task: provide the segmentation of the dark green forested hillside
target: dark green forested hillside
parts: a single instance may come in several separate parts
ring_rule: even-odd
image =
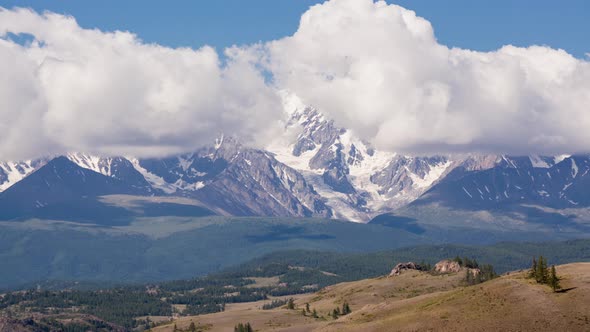
[[[369,253],[343,253],[307,250],[290,250],[271,253],[242,264],[205,277],[183,280],[120,287],[100,290],[78,290],[71,288],[61,290],[38,288],[17,292],[8,292],[0,298],[0,311],[3,316],[26,318],[32,312],[41,314],[45,322],[39,321],[34,324],[45,324],[51,328],[58,328],[59,319],[54,317],[69,317],[66,315],[86,315],[85,324],[96,324],[115,328],[130,329],[135,328],[144,329],[151,324],[147,316],[169,316],[173,314],[187,315],[223,311],[226,303],[247,302],[265,299],[269,296],[280,296],[315,291],[319,288],[340,282],[363,279],[387,274],[397,262],[411,261],[433,264],[442,259],[459,256],[476,260],[481,263],[492,264],[498,272],[528,268],[533,257],[543,255],[553,264],[561,264],[571,262],[590,261],[590,240],[572,240],[563,242],[523,243],[503,243],[487,246],[470,246],[448,245],[419,246]],[[254,277],[276,277],[276,284],[260,286],[254,285]],[[54,282],[43,285],[67,287],[68,283]],[[179,312],[174,305],[182,305],[186,308]]]
[[[445,243],[488,244],[500,241],[541,241],[548,238],[545,233],[525,232],[495,233],[466,229],[455,229],[445,232],[427,225],[419,231],[405,224],[361,224],[331,220],[286,218],[162,217],[137,220],[126,226],[101,226],[45,220],[31,220],[19,222],[0,222],[0,261],[4,265],[0,272],[0,290],[49,280],[82,281],[98,283],[133,283],[185,279],[217,272],[255,258],[281,250],[293,250],[300,249],[346,253],[373,252],[420,245]],[[418,248],[399,252],[400,258],[425,257],[432,256],[428,249]],[[523,257],[505,256],[509,258],[508,263],[498,262],[502,271],[522,264]],[[445,257],[445,250],[472,252],[459,246],[445,246],[436,248],[440,254],[436,257]],[[504,249],[515,249],[520,254],[524,248],[517,246],[510,248],[505,245]],[[550,239],[560,239],[561,234],[555,232]],[[494,247],[502,254],[502,247]]]
[[[322,270],[350,279],[358,279],[385,274],[398,262],[414,261],[433,264],[443,259],[456,256],[473,258],[479,261],[491,263],[496,269],[500,273],[529,267],[532,258],[539,255],[546,257],[555,264],[561,264],[572,262],[590,261],[590,240],[582,239],[559,242],[532,242],[528,243],[508,242],[485,246],[449,245],[424,245],[370,253],[345,253],[299,250],[281,251],[266,255],[235,267],[227,269],[223,273],[237,276],[242,275],[272,275],[279,266],[299,266]]]

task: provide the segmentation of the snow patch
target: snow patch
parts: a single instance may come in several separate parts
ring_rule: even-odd
[[[572,165],[571,163],[572,171],[572,176],[574,179],[577,175],[579,170],[577,165],[574,159],[572,157],[571,161]]]
[[[36,170],[36,168],[31,160],[20,162],[0,162],[0,174],[4,173],[6,176],[6,180],[0,184],[0,192],[4,191],[30,174]]]
[[[204,187],[206,183],[199,181],[195,183],[189,183],[180,179],[173,184],[173,186],[179,189],[192,191],[196,191]]]
[[[304,176],[309,184],[310,183],[320,196],[326,199],[326,204],[333,211],[335,219],[340,219],[355,222],[368,222],[368,216],[364,213],[362,213],[352,207],[348,195],[335,191],[327,185],[324,182],[320,174],[312,172],[306,172]]]
[[[315,149],[307,151],[303,153],[299,156],[294,156],[292,153],[293,149],[293,145],[282,146],[279,144],[274,144],[266,148],[269,152],[273,153],[275,159],[284,164],[290,167],[300,171],[309,171],[320,174],[323,173],[323,170],[312,170],[309,165],[311,160],[316,154],[320,148],[318,145]]]
[[[571,157],[571,155],[567,155],[563,154],[565,155],[559,155],[554,157],[554,160],[555,164],[559,163],[566,159],[567,158]]]
[[[192,164],[192,160],[189,159],[181,156],[180,156],[176,159],[178,159],[179,165],[183,170],[185,172],[189,169]]]
[[[139,172],[152,187],[159,189],[169,194],[175,193],[177,191],[177,187],[173,184],[166,182],[163,178],[156,175],[150,172],[141,166],[138,159],[134,158],[128,158],[128,159],[136,170]]]
[[[66,157],[71,161],[81,167],[95,172],[103,175],[111,177],[112,175],[112,158],[102,158],[97,156],[80,153],[69,153]]]
[[[534,168],[549,168],[553,165],[551,165],[545,160],[540,156],[536,155],[530,155],[529,158]]]
[[[467,191],[465,187],[462,187],[463,191],[471,198],[473,198],[473,196],[468,192],[470,191]]]
[[[519,168],[514,164],[514,162],[508,158],[506,158],[503,154],[502,159],[513,168],[515,169]]]
[[[452,163],[451,161],[446,161],[446,162],[435,165],[431,167],[429,172],[422,178],[421,178],[415,174],[409,173],[411,178],[414,183],[415,187],[420,188],[427,188],[431,186],[435,181],[437,181]]]
[[[215,141],[214,147],[216,151],[217,150],[222,146],[224,140],[224,136],[222,133],[219,139],[218,137]]]

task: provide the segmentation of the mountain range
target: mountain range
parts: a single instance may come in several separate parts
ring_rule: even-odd
[[[207,146],[190,153],[162,158],[100,157],[82,153],[76,153],[34,160],[0,162],[0,218],[7,220],[37,217],[69,220],[83,217],[84,212],[95,216],[99,209],[104,218],[125,216],[129,209],[116,212],[117,207],[103,198],[110,195],[126,195],[144,197],[179,198],[171,204],[197,207],[198,212],[232,216],[268,216],[332,218],[366,223],[378,215],[412,211],[420,207],[433,207],[456,211],[514,211],[514,207],[533,206],[545,212],[590,207],[590,193],[588,189],[590,156],[536,156],[466,155],[410,156],[377,150],[345,128],[339,127],[315,108],[305,105],[294,95],[284,94],[284,107],[289,117],[283,133],[262,149],[242,145],[238,138],[222,135]],[[74,206],[83,208],[64,211]]]

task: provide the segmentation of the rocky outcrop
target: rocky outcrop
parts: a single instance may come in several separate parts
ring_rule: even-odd
[[[468,268],[468,270],[472,277],[474,277],[474,278],[480,275],[481,274],[481,270],[478,268]]]
[[[447,260],[442,260],[435,265],[434,270],[435,272],[440,273],[455,273],[461,271],[461,267],[459,263],[455,261]]]
[[[390,276],[395,276],[400,275],[403,271],[408,270],[416,270],[421,271],[422,267],[419,265],[413,262],[408,262],[404,263],[398,263],[392,270],[389,275]]]

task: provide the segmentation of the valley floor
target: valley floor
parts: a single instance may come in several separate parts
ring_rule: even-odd
[[[180,329],[188,329],[190,323],[194,322],[198,328],[209,331],[232,331],[236,324],[250,322],[255,331],[590,331],[590,263],[576,263],[558,266],[557,271],[562,278],[562,291],[554,294],[549,287],[537,284],[526,278],[526,271],[512,272],[485,283],[468,287],[462,286],[463,273],[444,275],[432,275],[426,272],[406,271],[399,276],[370,279],[334,285],[313,294],[294,296],[296,310],[289,310],[284,307],[262,311],[261,306],[271,300],[231,305],[227,305],[226,312],[182,318],[163,326],[155,327],[154,331],[173,331],[174,323]],[[344,302],[349,303],[353,313],[333,319],[330,315],[335,307],[341,307]],[[311,314],[301,314],[308,302],[311,311],[316,310],[319,318],[313,318]]]

